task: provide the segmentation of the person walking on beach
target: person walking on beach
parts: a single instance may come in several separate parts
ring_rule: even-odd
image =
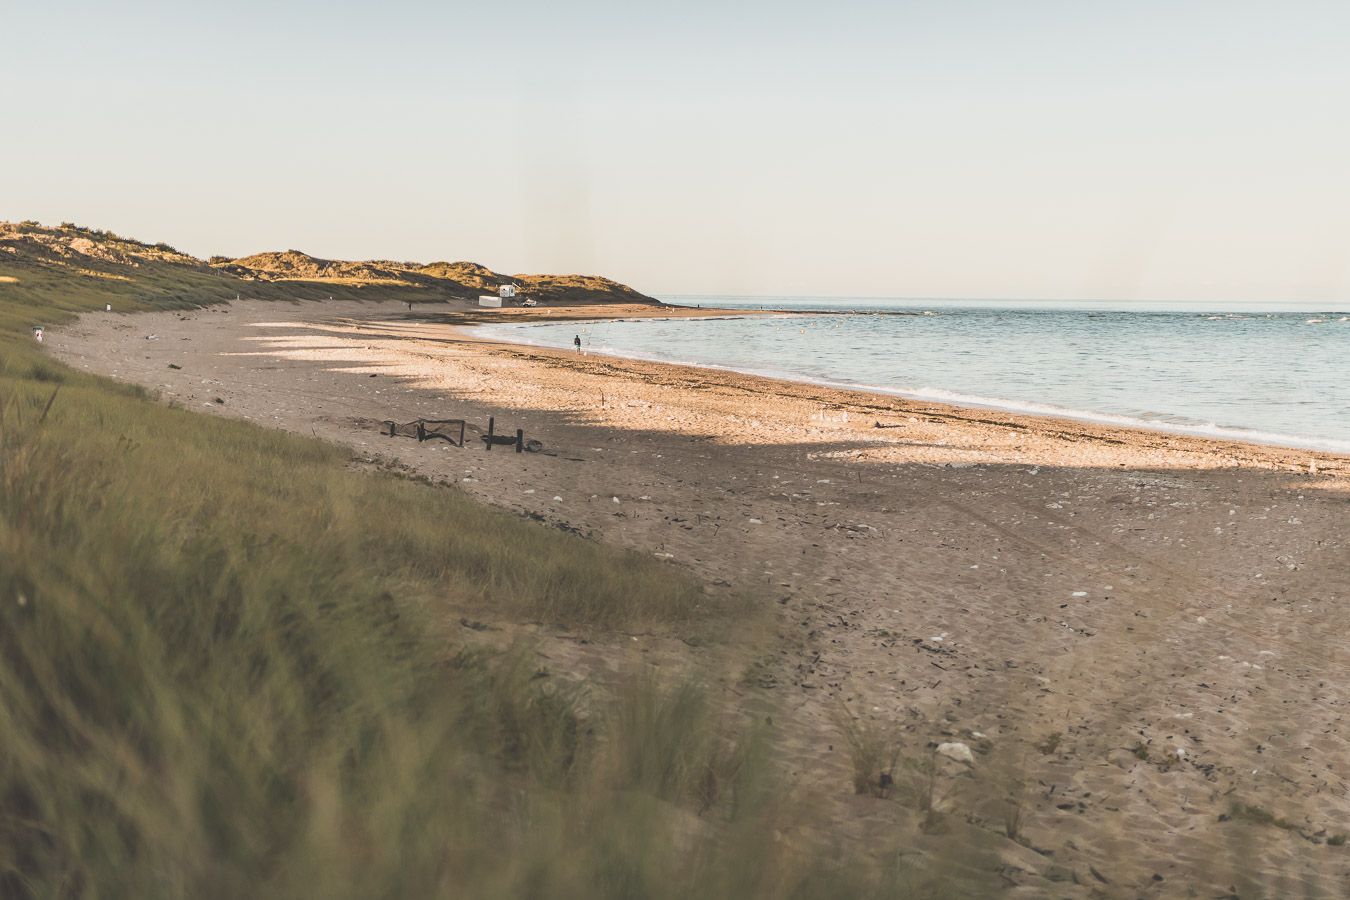
[[[582,341],[578,333],[574,338],[574,344],[576,352],[580,353],[582,348]]]

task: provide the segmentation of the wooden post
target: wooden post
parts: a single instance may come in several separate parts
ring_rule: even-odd
[[[523,430],[518,428],[516,431],[515,452],[519,454],[523,452],[524,447]]]
[[[495,422],[495,417],[489,417],[489,423],[486,444],[486,449],[490,451],[493,441]]]

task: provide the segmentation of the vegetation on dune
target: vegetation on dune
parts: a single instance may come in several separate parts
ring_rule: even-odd
[[[592,303],[604,302],[650,303],[655,301],[622,284],[599,276],[569,275],[505,275],[473,262],[436,262],[424,265],[416,262],[330,260],[317,258],[296,250],[262,253],[234,260],[218,260],[212,263],[219,270],[246,279],[260,281],[298,281],[407,287],[459,297],[472,297],[483,292],[494,292],[502,284],[513,283],[530,296],[543,301]]]
[[[480,591],[502,576],[490,547],[458,547],[450,562],[370,513],[372,503],[396,506],[401,517],[445,537],[449,490],[344,470],[342,454],[324,445],[155,406],[134,392],[30,367],[6,354],[0,433],[0,734],[0,835],[0,894],[7,896],[408,896],[517,894],[533,879],[594,889],[613,877],[657,881],[658,847],[682,821],[671,812],[721,759],[712,742],[651,740],[629,728],[625,705],[679,721],[677,733],[708,733],[680,694],[649,690],[585,721],[575,690],[538,675],[525,656],[452,655],[440,623],[457,590]],[[513,574],[512,589],[555,607],[553,568],[568,548],[613,577],[608,588],[667,599],[686,588],[573,538],[490,514],[486,526],[527,549],[551,552],[538,573]],[[594,825],[564,815],[569,804],[590,797]],[[645,797],[641,818],[630,816],[620,791]],[[670,776],[655,780],[628,761],[636,755]],[[625,601],[599,582],[593,602]],[[626,841],[642,853],[615,855],[604,846]],[[73,444],[68,436],[82,427],[91,438]],[[460,565],[479,577],[451,580]]]
[[[296,250],[260,253],[237,259],[215,255],[205,262],[182,253],[165,243],[149,244],[101,230],[87,229],[68,223],[53,229],[34,222],[0,223],[0,266],[25,270],[35,289],[55,278],[65,288],[72,275],[121,285],[111,293],[119,297],[140,296],[146,288],[193,303],[233,298],[236,294],[267,299],[371,298],[372,288],[381,298],[417,302],[469,299],[506,283],[516,283],[528,296],[550,303],[652,303],[656,301],[623,284],[596,275],[505,275],[473,262],[419,264],[414,262],[325,260]]]
[[[56,324],[80,309],[173,307],[232,296],[229,280],[208,266],[182,263],[170,249],[94,236],[127,259],[78,264],[101,274],[80,274],[54,257],[13,266],[1,257],[0,336],[0,897],[466,896],[651,897],[859,894],[878,889],[877,872],[802,854],[771,756],[771,734],[715,702],[699,683],[660,683],[635,671],[612,691],[591,690],[539,668],[530,652],[454,649],[458,610],[509,595],[497,615],[591,629],[667,627],[712,615],[702,591],[670,566],[474,504],[455,490],[358,466],[338,447],[160,404],[142,390],[74,371],[47,358],[27,331],[32,323]]]
[[[437,302],[469,299],[514,282],[526,295],[543,302],[560,304],[617,302],[645,304],[657,302],[627,286],[602,277],[579,275],[504,275],[472,262],[418,264],[414,262],[325,260],[294,250],[261,253],[237,259],[214,255],[206,262],[182,253],[165,243],[149,244],[105,231],[82,228],[69,223],[53,229],[34,222],[0,223],[0,264],[12,280],[0,283],[24,285],[29,295],[52,287],[48,302],[65,309],[62,296],[68,287],[87,288],[71,282],[108,282],[98,286],[118,298],[143,298],[147,289],[162,300],[175,298],[193,304],[244,296],[268,299],[370,298],[373,292],[381,298],[415,302]]]

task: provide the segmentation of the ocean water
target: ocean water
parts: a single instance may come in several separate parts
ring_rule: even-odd
[[[1350,311],[1187,304],[1157,305],[967,301],[853,301],[828,299],[699,297],[663,299],[687,306],[778,309],[802,315],[481,326],[483,331],[505,340],[569,349],[579,333],[587,352],[700,365],[959,404],[1350,454]]]

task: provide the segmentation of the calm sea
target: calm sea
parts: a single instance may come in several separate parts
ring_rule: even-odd
[[[492,335],[513,341],[568,348],[579,333],[586,351],[707,366],[959,404],[1346,453],[1350,453],[1350,312],[1271,306],[1162,305],[961,301],[864,301],[792,298],[670,297],[666,302],[721,308],[761,308],[813,313],[796,316],[483,326]]]

